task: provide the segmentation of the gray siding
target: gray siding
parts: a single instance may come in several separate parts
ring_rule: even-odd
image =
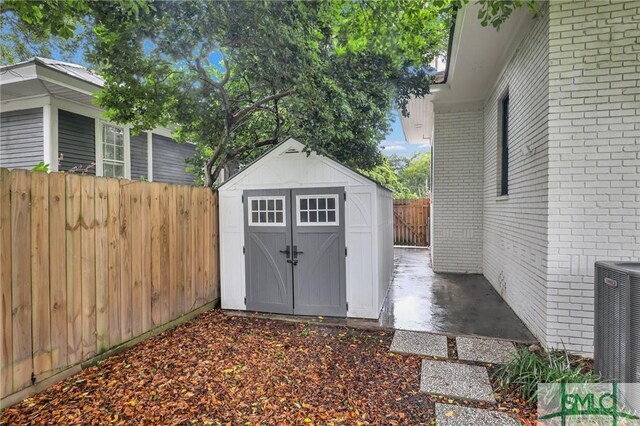
[[[143,132],[135,136],[131,135],[130,142],[131,168],[131,179],[136,180],[143,177],[148,179],[147,134]]]
[[[95,119],[62,110],[58,110],[58,152],[63,154],[63,159],[59,166],[59,170],[66,171],[76,166],[85,167],[96,161],[95,146]],[[87,174],[95,174],[95,167],[92,167]]]
[[[152,139],[153,145],[152,151],[153,157],[153,180],[159,182],[164,182],[184,184],[194,184],[194,175],[185,171],[186,164],[185,159],[195,156],[195,146],[191,144],[179,144],[169,138],[154,134]]]
[[[44,159],[43,108],[35,108],[33,109],[22,110],[0,113],[0,167],[15,168],[31,168]]]

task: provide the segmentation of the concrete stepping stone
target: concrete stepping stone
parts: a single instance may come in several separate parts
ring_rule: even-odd
[[[481,425],[504,426],[521,426],[520,421],[503,412],[490,411],[485,409],[475,408],[446,404],[436,403],[436,426],[458,426]]]
[[[515,346],[510,342],[501,340],[469,337],[457,337],[456,340],[458,359],[462,360],[483,362],[488,363],[503,364],[509,361],[515,352]]]
[[[448,358],[448,348],[446,336],[428,333],[408,331],[401,330],[397,330],[394,334],[390,349],[391,352],[431,356],[444,358]]]
[[[420,387],[421,392],[446,396],[459,399],[474,400],[495,403],[492,387],[490,383],[487,371],[485,367],[443,361],[423,360],[422,365]]]

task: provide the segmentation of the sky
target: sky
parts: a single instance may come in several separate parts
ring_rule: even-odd
[[[417,152],[424,152],[429,151],[430,146],[428,145],[409,144],[406,140],[402,127],[398,111],[394,111],[394,119],[391,126],[391,132],[386,136],[385,140],[380,143],[380,147],[383,148],[382,151],[385,155],[397,154],[396,155],[410,158]]]

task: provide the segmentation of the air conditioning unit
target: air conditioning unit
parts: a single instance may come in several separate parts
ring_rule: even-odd
[[[595,262],[595,322],[594,361],[596,370],[605,381],[621,383],[640,383],[640,262],[603,262]],[[635,410],[640,410],[640,393],[631,390],[625,393],[625,398]],[[631,389],[637,389],[640,385],[636,385]]]

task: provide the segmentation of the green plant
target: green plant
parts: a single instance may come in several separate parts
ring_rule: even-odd
[[[535,402],[537,397],[537,388],[539,383],[596,383],[600,381],[599,376],[591,372],[584,360],[570,357],[566,351],[532,351],[525,347],[518,347],[512,359],[507,363],[499,367],[494,374],[499,386],[506,390],[511,386],[529,403]]]
[[[48,172],[49,170],[49,164],[44,163],[44,161],[42,161],[32,168],[32,171],[37,172]]]

